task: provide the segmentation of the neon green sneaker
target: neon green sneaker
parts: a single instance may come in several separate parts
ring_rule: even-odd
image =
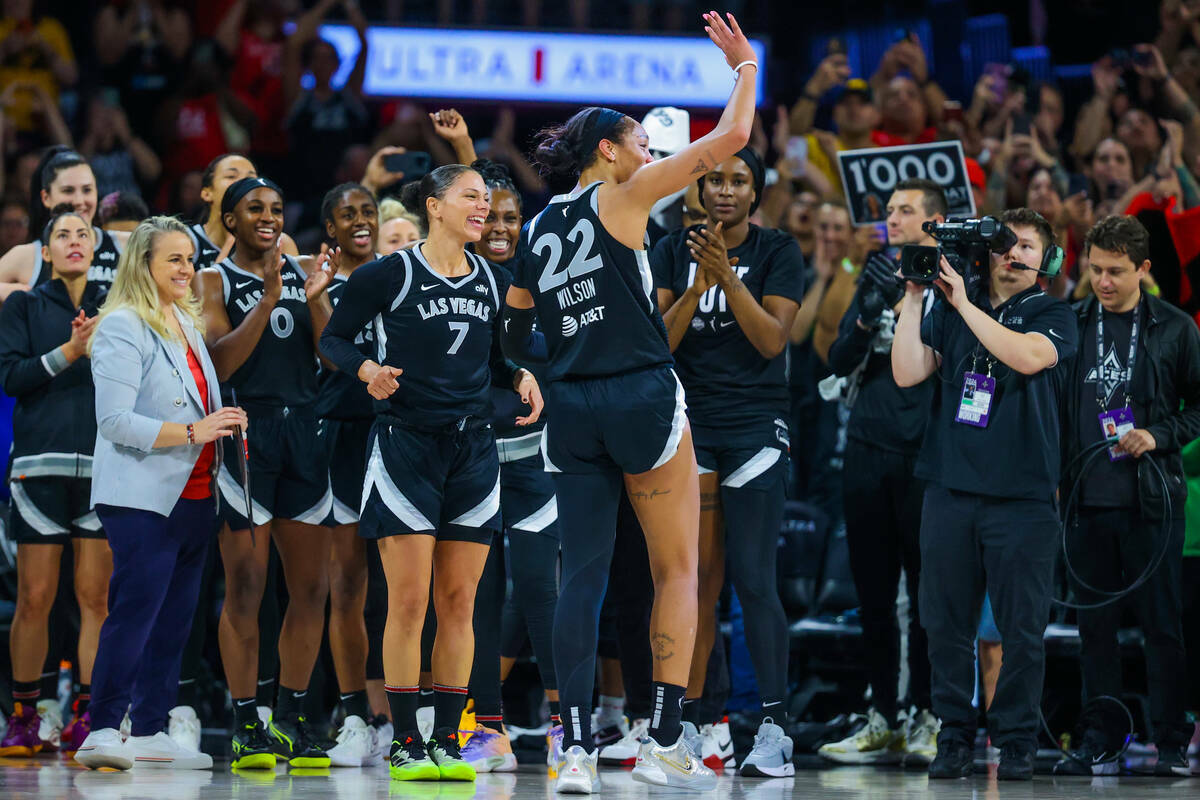
[[[232,739],[232,759],[231,768],[235,770],[252,769],[260,769],[273,770],[276,765],[276,758],[261,721],[255,720],[254,724],[249,724],[234,732]]]
[[[304,715],[299,715],[289,719],[273,717],[268,730],[272,748],[277,755],[286,760],[292,767],[305,768],[329,768],[331,761],[325,750],[318,742],[308,727]]]
[[[476,781],[476,770],[462,757],[458,742],[458,734],[456,729],[447,727],[434,731],[434,736],[426,743],[426,748],[433,762],[437,765],[440,775],[440,779],[446,781]]]
[[[438,781],[441,776],[438,766],[429,756],[418,732],[411,731],[399,734],[392,742],[389,760],[389,772],[393,780],[406,781]]]

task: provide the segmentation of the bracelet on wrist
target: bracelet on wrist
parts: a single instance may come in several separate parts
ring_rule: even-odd
[[[196,444],[194,430],[194,425],[189,423],[186,427],[187,437],[187,441],[190,446]]]
[[[758,61],[750,59],[752,60],[746,60],[741,62],[734,67],[733,70],[736,74],[740,74],[740,69],[748,65],[753,65],[757,71],[758,67]]]

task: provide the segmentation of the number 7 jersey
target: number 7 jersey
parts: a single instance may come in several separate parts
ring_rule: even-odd
[[[549,356],[547,374],[550,380],[601,377],[672,364],[665,328],[655,301],[654,283],[646,249],[634,250],[612,238],[599,219],[597,194],[602,182],[596,182],[576,194],[555,196],[543,211],[529,222],[524,233],[528,254],[513,284],[531,292],[539,322],[546,339]]]

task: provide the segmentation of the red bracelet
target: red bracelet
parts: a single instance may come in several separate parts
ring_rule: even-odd
[[[187,437],[187,441],[190,446],[195,444],[194,428],[193,424],[188,424],[186,427]]]

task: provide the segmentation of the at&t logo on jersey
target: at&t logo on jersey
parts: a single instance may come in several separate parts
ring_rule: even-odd
[[[574,315],[569,314],[562,317],[562,335],[566,338],[573,337],[581,328],[593,323],[605,320],[604,317],[605,306],[598,306],[582,312],[577,320]]]

